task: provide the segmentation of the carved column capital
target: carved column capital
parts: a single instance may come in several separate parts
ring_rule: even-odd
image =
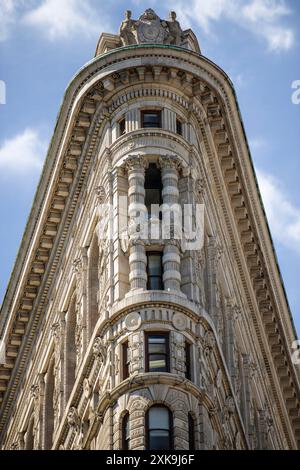
[[[126,167],[127,171],[144,170],[147,168],[148,164],[148,163],[145,157],[141,155],[129,155],[125,162],[125,169]]]

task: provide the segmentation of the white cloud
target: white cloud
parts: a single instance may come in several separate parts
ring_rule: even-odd
[[[195,22],[208,34],[211,30],[212,23],[226,18],[260,38],[266,41],[269,50],[273,52],[278,52],[288,50],[293,46],[295,39],[293,30],[282,23],[283,19],[292,13],[286,4],[286,0],[246,0],[211,0],[191,0],[187,10],[185,0],[174,0],[173,5],[174,9],[176,9],[184,27],[188,27]]]
[[[274,237],[278,242],[292,250],[296,251],[300,256],[300,208],[291,202],[281,185],[273,176],[260,171],[258,171],[257,174],[259,184],[266,212],[272,233]]]
[[[16,15],[16,2],[13,0],[2,0],[0,4],[0,19],[1,17],[0,26],[0,41],[4,41],[8,38],[10,29],[13,24],[14,24]]]
[[[23,22],[28,25],[39,28],[48,39],[53,40],[61,38],[67,38],[76,34],[79,38],[82,34],[86,37],[101,33],[102,26],[96,11],[95,12],[88,0],[44,0],[38,7],[26,13],[23,18]]]
[[[0,164],[1,178],[13,175],[19,176],[35,174],[41,170],[46,152],[47,145],[46,142],[41,139],[37,131],[33,129],[27,129],[22,133],[17,135],[3,142],[2,146],[0,146]]]
[[[36,28],[45,35],[46,38],[52,41],[62,39],[66,39],[75,35],[82,37],[92,37],[105,30],[112,30],[107,17],[103,12],[103,5],[98,4],[97,9],[92,8],[92,0],[0,0],[0,42],[7,40],[11,31],[14,27],[19,27],[23,25]]]

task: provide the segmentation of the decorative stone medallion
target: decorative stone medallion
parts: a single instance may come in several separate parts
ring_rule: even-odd
[[[187,325],[186,317],[183,314],[179,313],[175,313],[173,316],[172,321],[173,325],[177,330],[182,331],[186,329]]]
[[[147,9],[143,15],[140,18],[137,24],[137,29],[136,31],[137,35],[138,43],[148,43],[163,44],[166,36],[166,31],[162,24],[160,19],[152,9]]]
[[[137,312],[133,312],[129,314],[128,314],[125,320],[125,323],[127,330],[132,331],[136,331],[141,325],[142,320],[141,319],[140,314]]]

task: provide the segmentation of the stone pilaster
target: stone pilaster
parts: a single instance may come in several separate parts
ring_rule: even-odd
[[[129,243],[130,247],[129,266],[130,271],[129,278],[131,291],[142,290],[146,290],[147,284],[147,279],[146,266],[147,262],[145,250],[145,242],[146,234],[144,228],[146,222],[145,205],[145,191],[144,187],[145,179],[145,172],[146,162],[144,158],[140,156],[130,156],[126,162],[128,173],[129,191],[128,189],[129,203]]]
[[[179,203],[178,172],[180,165],[178,158],[174,156],[165,156],[160,158],[160,162],[162,177],[163,191],[162,189],[163,207],[163,236],[165,239],[165,245],[163,257],[163,265],[164,275],[163,273],[164,289],[167,291],[171,291],[180,292],[181,281],[180,264],[180,250],[179,245],[182,234],[182,229],[179,234],[178,230],[179,220],[182,225],[181,214],[181,209]],[[165,224],[169,224],[169,231]],[[173,214],[174,220],[170,219]]]

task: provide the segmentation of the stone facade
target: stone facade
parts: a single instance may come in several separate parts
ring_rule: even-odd
[[[35,201],[1,313],[1,337],[6,345],[6,361],[0,368],[0,441],[3,449],[124,449],[125,430],[129,432],[128,449],[137,450],[149,446],[148,412],[154,406],[165,406],[170,412],[171,447],[175,449],[296,449],[300,447],[300,415],[299,370],[292,364],[290,346],[296,337],[266,222],[232,84],[221,69],[202,56],[194,34],[190,31],[182,31],[174,13],[167,22],[148,9],[136,22],[128,12],[117,36],[103,34],[99,41],[96,58],[80,71],[68,88],[60,112]],[[176,223],[170,236],[146,237],[133,228],[135,223],[134,204],[144,204],[146,174],[150,164],[155,164],[161,175],[163,205],[205,204],[203,248],[191,251],[175,236]],[[156,372],[149,371],[147,346],[148,334],[160,332],[168,338],[167,351],[168,370]],[[153,251],[161,255],[163,289],[149,289],[148,254]],[[144,126],[143,113],[148,110],[159,112],[161,122],[155,127]],[[128,212],[119,204],[120,198],[128,199]],[[140,228],[148,228],[150,221],[146,215]]]

